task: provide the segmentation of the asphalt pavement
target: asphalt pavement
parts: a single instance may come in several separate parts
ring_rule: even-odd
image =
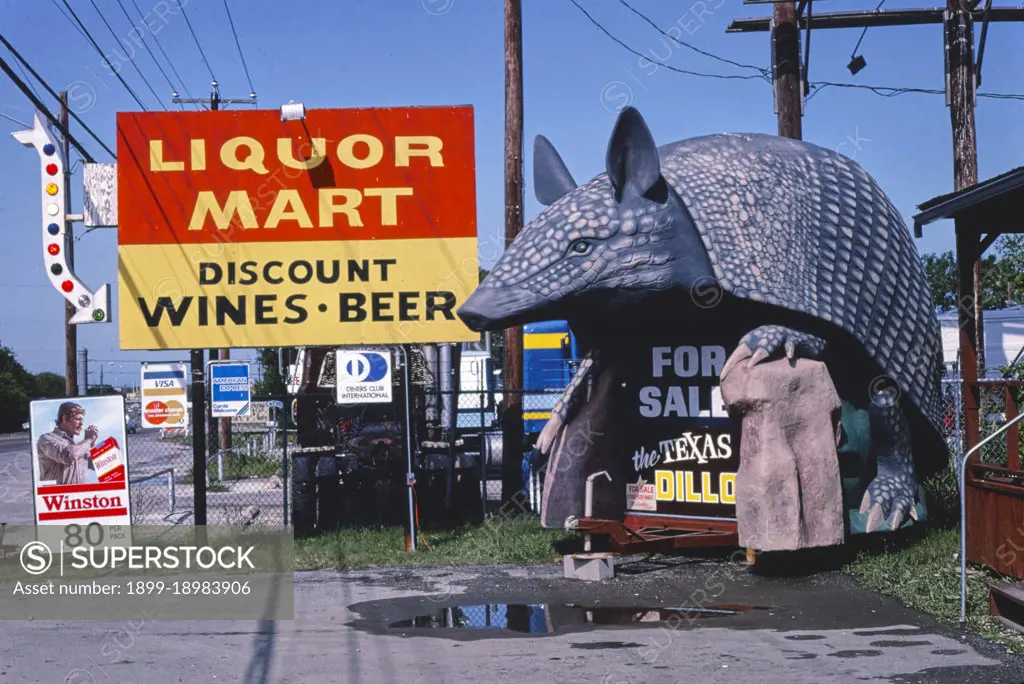
[[[622,569],[614,580],[594,584],[562,579],[560,564],[514,567],[298,573],[294,583],[296,614],[294,621],[145,621],[0,623],[0,679],[1,683],[212,682],[343,682],[351,684],[406,682],[545,682],[627,684],[697,681],[785,683],[865,682],[1018,684],[1024,680],[1024,661],[1001,648],[965,634],[863,589],[846,576],[831,572],[797,580],[756,577],[740,562],[675,560],[663,566],[638,564]]]
[[[690,681],[713,682],[899,682],[1019,684],[1024,681],[1024,660],[1000,647],[959,631],[858,586],[850,577],[834,572],[784,579],[757,576],[738,557],[736,561],[679,559],[624,564],[611,581],[591,583],[563,579],[560,563],[523,567],[404,569],[296,573],[294,585],[296,613],[291,621],[152,621],[147,619],[85,622],[0,622],[0,684],[31,682],[82,684],[130,682],[344,682],[354,684],[405,682],[590,682],[630,684]],[[28,440],[0,441],[0,523],[32,522]]]

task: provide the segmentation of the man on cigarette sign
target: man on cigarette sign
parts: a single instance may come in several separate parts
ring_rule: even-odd
[[[394,109],[309,110],[304,121],[282,121],[278,110],[246,111],[120,113],[118,117],[119,287],[120,332],[122,349],[174,349],[472,341],[478,339],[454,314],[478,283],[473,114],[472,107],[419,107]]]

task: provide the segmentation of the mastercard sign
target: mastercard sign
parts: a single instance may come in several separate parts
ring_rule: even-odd
[[[142,365],[140,392],[142,409],[142,426],[148,428],[185,428],[188,424],[188,404],[187,393],[188,367],[183,363]]]

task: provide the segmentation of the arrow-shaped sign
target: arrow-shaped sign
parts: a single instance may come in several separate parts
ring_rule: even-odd
[[[109,286],[105,283],[94,293],[78,279],[66,261],[65,252],[67,245],[65,201],[64,172],[67,162],[56,138],[44,123],[40,112],[35,111],[33,129],[14,132],[13,137],[24,145],[35,147],[40,157],[41,167],[42,222],[44,261],[47,274],[52,284],[77,310],[69,322],[77,324],[95,322],[108,322],[110,318],[110,301]]]

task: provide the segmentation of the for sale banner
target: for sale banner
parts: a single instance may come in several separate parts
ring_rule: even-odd
[[[628,389],[632,409],[630,437],[625,468],[626,507],[629,513],[735,519],[736,476],[739,466],[740,422],[728,416],[719,388],[721,370],[734,345],[730,338],[690,334],[684,343],[653,343],[634,356],[637,360]]]
[[[73,524],[83,529],[95,523],[104,526],[108,544],[130,544],[131,511],[128,478],[128,460],[123,397],[117,395],[33,401],[30,406],[35,519],[37,526],[54,526],[62,530]]]

